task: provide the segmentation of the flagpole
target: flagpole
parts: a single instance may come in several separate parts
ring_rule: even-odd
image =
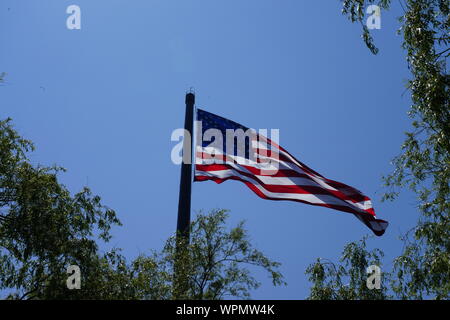
[[[189,133],[187,138],[185,135],[183,142],[183,159],[181,169],[180,187],[178,208],[177,231],[177,236],[181,236],[185,238],[189,241],[189,230],[190,218],[191,196],[192,172],[192,154],[193,132],[193,120],[195,99],[195,95],[191,92],[186,94],[185,101],[186,107],[184,128],[186,133]]]
[[[186,294],[188,290],[188,284],[185,259],[186,259],[186,249],[189,243],[190,233],[190,219],[191,197],[192,173],[192,155],[193,133],[193,124],[195,97],[194,93],[190,92],[185,95],[185,124],[184,122],[185,135],[183,141],[183,159],[181,167],[181,171],[179,196],[177,226],[176,243],[176,257],[174,273],[175,279],[174,278],[173,299],[179,299],[186,298]]]

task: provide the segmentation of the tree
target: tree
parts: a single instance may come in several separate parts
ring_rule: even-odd
[[[14,290],[13,296],[19,298],[49,297],[51,292],[58,292],[62,279],[67,279],[66,268],[70,265],[77,265],[83,269],[90,265],[98,250],[97,240],[108,241],[110,237],[110,230],[113,225],[121,225],[114,211],[102,205],[100,197],[96,196],[87,188],[72,196],[65,186],[58,182],[57,175],[65,169],[58,167],[33,166],[26,155],[34,149],[33,143],[19,136],[11,125],[11,120],[0,121],[0,289]]]
[[[190,243],[177,249],[177,239],[175,235],[169,238],[161,252],[152,251],[149,255],[142,254],[129,263],[116,251],[105,254],[102,258],[91,258],[89,266],[83,268],[85,286],[80,290],[68,290],[63,286],[58,286],[59,290],[49,292],[50,297],[61,299],[84,299],[88,298],[103,299],[140,299],[157,300],[180,299],[217,300],[229,296],[236,298],[250,298],[250,290],[259,288],[259,283],[251,274],[245,265],[258,266],[268,271],[274,285],[280,285],[284,284],[282,276],[278,270],[279,264],[270,260],[261,252],[252,247],[250,243],[242,222],[230,230],[226,229],[225,224],[227,216],[226,210],[212,210],[208,215],[199,214],[191,226],[191,239]],[[180,282],[187,283],[187,289],[178,285]],[[175,265],[181,266],[175,272]],[[66,280],[62,277],[61,282]]]
[[[115,249],[102,255],[99,254],[91,256],[81,268],[82,281],[80,290],[69,290],[66,286],[67,275],[64,269],[57,273],[58,278],[55,286],[42,286],[42,290],[36,293],[33,298],[38,299],[79,300],[79,299],[126,300],[159,299],[165,299],[170,297],[171,288],[165,286],[166,284],[161,282],[164,278],[163,274],[159,272],[158,261],[152,256],[147,256],[141,255],[130,264],[128,264],[125,258],[120,254],[119,250]]]
[[[394,172],[383,179],[389,190],[384,196],[383,200],[394,200],[398,194],[398,188],[407,187],[417,194],[421,216],[416,227],[401,238],[406,243],[402,254],[395,259],[391,289],[397,297],[404,299],[421,299],[425,297],[433,297],[439,299],[450,299],[450,125],[449,89],[450,81],[446,61],[450,53],[448,46],[449,39],[450,13],[448,0],[400,0],[404,13],[399,19],[401,26],[398,31],[403,37],[402,47],[406,52],[406,60],[412,77],[407,86],[411,93],[412,104],[408,113],[412,120],[412,131],[406,134],[406,139],[401,148],[401,153],[393,160]],[[343,0],[343,13],[353,22],[357,21],[363,24],[363,38],[367,46],[375,55],[378,51],[368,30],[363,23],[365,6],[375,3],[385,10],[389,9],[392,0]]]
[[[412,75],[408,86],[411,92],[412,106],[409,114],[412,119],[414,131],[408,133],[402,148],[403,153],[394,160],[395,171],[385,179],[387,186],[407,186],[417,194],[421,213],[421,217],[409,240],[405,237],[406,246],[402,254],[395,261],[395,268],[397,279],[394,289],[401,298],[421,299],[425,295],[441,299],[450,299],[450,127],[450,77],[447,69],[446,60],[450,53],[448,48],[450,21],[449,1],[417,1],[407,0],[407,10],[401,20],[403,24],[404,48],[407,52],[407,59]],[[386,194],[386,199],[394,199],[396,192]]]
[[[343,251],[340,261],[342,264],[337,265],[330,261],[323,259],[317,259],[315,263],[310,265],[305,272],[309,277],[309,281],[313,283],[308,299],[313,300],[382,300],[390,298],[388,294],[388,287],[386,283],[389,278],[389,273],[383,272],[380,290],[375,288],[371,289],[367,286],[367,280],[370,274],[367,273],[367,268],[373,265],[382,269],[382,264],[383,252],[377,248],[370,251],[366,250],[366,242],[367,238],[364,238],[357,242],[352,242],[346,245]]]
[[[260,284],[251,274],[251,272],[244,265],[260,267],[266,270],[271,278],[274,286],[286,284],[278,268],[280,264],[269,259],[260,251],[254,248],[249,240],[247,232],[244,228],[244,222],[240,222],[237,226],[228,231],[226,230],[225,223],[228,215],[226,210],[212,210],[208,215],[198,214],[196,219],[191,225],[191,239],[190,243],[177,249],[176,237],[171,237],[167,242],[158,260],[159,273],[166,283],[166,287],[173,288],[172,293],[174,297],[188,299],[200,299],[215,300],[230,296],[236,298],[250,298],[250,290],[258,288]],[[181,267],[177,271],[178,277],[182,277],[188,284],[187,292],[183,291],[175,285],[175,276],[173,272],[177,259]]]

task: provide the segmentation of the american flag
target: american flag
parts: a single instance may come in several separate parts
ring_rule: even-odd
[[[328,179],[318,173],[299,161],[274,141],[255,131],[232,121],[197,108],[197,139],[195,151],[195,181],[203,181],[210,180],[221,183],[227,180],[237,180],[244,183],[261,198],[271,200],[290,200],[317,206],[322,206],[345,212],[352,213],[379,237],[384,233],[388,225],[387,221],[377,219],[370,198],[358,190],[342,183]],[[227,130],[232,132],[240,129],[244,132],[253,132],[241,143],[227,144]]]

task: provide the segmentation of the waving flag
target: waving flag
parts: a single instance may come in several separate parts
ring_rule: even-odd
[[[195,155],[195,181],[203,181],[210,180],[221,183],[227,180],[237,180],[243,182],[255,193],[262,198],[270,200],[291,200],[313,205],[326,207],[345,212],[352,213],[378,236],[384,233],[388,225],[387,221],[377,219],[370,199],[359,190],[339,182],[328,179],[316,172],[299,161],[278,144],[253,130],[232,121],[197,108],[197,143]],[[239,144],[239,134],[235,133],[247,133]]]

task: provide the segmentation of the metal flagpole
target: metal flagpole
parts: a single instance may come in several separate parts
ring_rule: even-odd
[[[187,93],[185,99],[186,108],[184,129],[190,134],[187,138],[185,135],[183,142],[183,159],[181,169],[179,200],[178,208],[177,231],[177,236],[184,236],[189,242],[189,230],[190,218],[191,196],[192,172],[192,154],[193,132],[193,120],[195,99],[195,95],[192,93]]]
[[[186,260],[187,256],[185,250],[189,243],[191,195],[192,175],[192,162],[193,124],[195,97],[194,93],[190,92],[186,94],[185,101],[186,106],[185,113],[185,125],[184,123],[185,135],[183,141],[183,159],[181,167],[181,172],[178,209],[176,244],[176,259],[174,268],[175,277],[174,282],[173,295],[174,299],[184,299],[188,289],[188,283],[186,271]]]

